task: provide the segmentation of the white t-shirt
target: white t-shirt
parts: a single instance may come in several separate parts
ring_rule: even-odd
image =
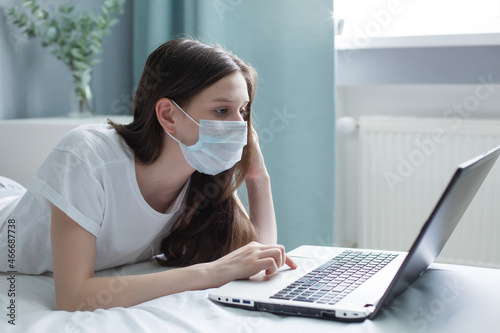
[[[11,212],[7,219],[0,222],[0,271],[16,271],[20,273],[37,274],[53,270],[50,235],[50,224],[51,204],[55,205],[86,230],[97,237],[95,267],[95,271],[146,260],[159,253],[159,243],[169,232],[179,209],[184,202],[184,197],[188,187],[188,181],[175,201],[165,213],[160,213],[150,207],[141,194],[136,178],[134,157],[131,151],[119,137],[114,129],[108,125],[84,125],[73,130],[64,136],[39,169],[28,185],[28,191],[19,199],[13,201],[14,207],[3,207]],[[15,225],[15,268],[9,267],[7,259],[7,251],[8,225]]]

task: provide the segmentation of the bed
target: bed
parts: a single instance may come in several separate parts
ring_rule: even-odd
[[[68,312],[56,310],[53,280],[51,274],[37,276],[0,273],[0,332],[62,332],[66,333],[89,332],[257,332],[423,332],[498,332],[500,328],[500,310],[498,306],[500,271],[492,269],[439,264],[435,264],[374,320],[367,320],[362,323],[345,323],[320,319],[283,316],[234,308],[214,303],[207,298],[209,290],[185,292],[163,297],[128,308],[115,308],[90,312]],[[145,262],[99,272],[99,276],[111,276],[155,272],[165,269],[152,262]],[[97,295],[103,303],[121,289],[118,285]],[[9,297],[9,289],[15,292],[15,297]]]
[[[500,310],[498,304],[500,297],[500,270],[474,267],[439,264],[434,264],[417,281],[374,320],[367,320],[361,323],[347,323],[318,319],[283,316],[234,308],[212,302],[208,298],[209,290],[189,291],[155,299],[129,308],[115,308],[90,312],[72,312],[58,311],[56,307],[53,278],[51,274],[34,276],[11,273],[0,273],[0,332],[62,332],[66,333],[87,332],[306,332],[493,332],[500,331]],[[63,133],[82,122],[88,122],[92,120],[51,120],[0,121],[0,174],[14,179],[25,185],[40,162]],[[97,276],[110,276],[151,273],[166,269],[150,261],[97,272]],[[96,300],[88,299],[104,303],[120,291],[120,286],[113,285],[99,293]],[[93,119],[101,123],[106,119]],[[24,154],[15,154],[22,150]]]

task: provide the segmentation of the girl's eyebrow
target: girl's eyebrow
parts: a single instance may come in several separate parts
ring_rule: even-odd
[[[235,100],[226,97],[220,96],[222,97],[217,97],[211,100],[211,102],[224,102],[231,103]]]
[[[232,103],[236,100],[225,97],[217,97],[210,101],[213,102],[219,102]],[[247,100],[245,101],[244,102],[244,103],[248,103],[249,101]]]

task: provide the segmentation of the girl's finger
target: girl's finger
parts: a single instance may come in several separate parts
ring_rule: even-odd
[[[286,254],[285,264],[289,266],[290,268],[295,269],[299,266],[287,255]]]
[[[268,261],[268,267],[265,272],[266,275],[269,276],[275,274],[278,270],[279,268],[277,264],[276,265],[276,261],[271,258],[269,258]]]
[[[264,250],[259,253],[259,259],[270,258],[274,259],[275,263],[278,268],[282,266],[284,263],[281,250],[278,248],[274,247],[269,249]]]

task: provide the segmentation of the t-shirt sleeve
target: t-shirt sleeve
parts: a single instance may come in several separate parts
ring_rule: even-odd
[[[96,175],[96,168],[91,165],[92,157],[92,149],[82,141],[75,143],[75,140],[65,140],[55,148],[44,162],[28,185],[28,189],[32,191],[38,199],[45,203],[50,210],[51,203],[59,208],[82,227],[97,237],[102,223],[104,212],[104,191],[102,183]]]

